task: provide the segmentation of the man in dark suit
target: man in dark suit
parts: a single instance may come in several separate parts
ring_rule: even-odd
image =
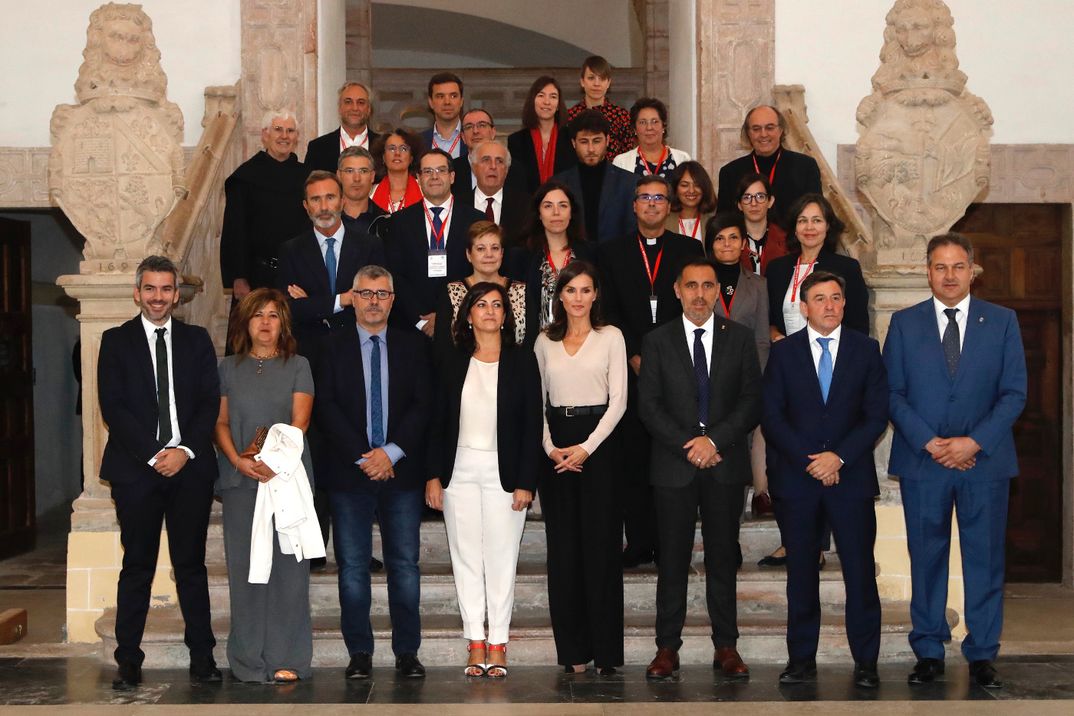
[[[877,661],[880,647],[881,609],[875,576],[874,547],[876,532],[874,499],[879,493],[873,453],[874,444],[887,427],[887,380],[877,341],[842,325],[846,280],[834,273],[817,270],[802,282],[799,305],[807,327],[772,345],[764,377],[762,428],[767,440],[767,463],[770,491],[787,554],[788,648],[789,662],[779,681],[788,684],[814,681],[821,617],[817,560],[823,538],[820,526],[829,524],[838,544],[846,594],[846,632],[855,664],[854,681],[860,688],[878,687]]]
[[[890,409],[894,432],[888,472],[899,477],[906,522],[912,581],[910,644],[918,660],[908,680],[912,684],[929,683],[944,671],[945,642],[951,639],[946,613],[952,509],[957,509],[965,599],[966,636],[961,647],[973,681],[986,688],[1002,687],[993,665],[998,652],[1002,622],[1006,525],[1010,480],[1017,475],[1018,466],[1012,427],[1024,408],[1027,390],[1025,355],[1015,312],[970,296],[974,253],[969,239],[954,232],[931,238],[927,250],[927,271],[933,298],[893,314],[883,353],[890,381]]]
[[[379,135],[368,128],[368,124],[373,108],[369,90],[364,84],[348,80],[338,91],[338,108],[341,126],[336,129],[309,142],[304,163],[308,170],[336,171],[338,158],[343,151],[350,147],[361,147],[368,150]]]
[[[433,126],[421,133],[424,148],[443,150],[449,155],[449,159],[464,157],[468,154],[468,147],[462,142],[461,113],[464,101],[464,86],[460,76],[450,72],[439,72],[430,78],[427,89],[429,109],[434,118]]]
[[[474,147],[483,142],[494,140],[497,134],[494,121],[490,112],[482,108],[474,108],[462,115],[461,131],[462,141],[467,150],[467,154],[473,151]],[[451,191],[458,196],[463,196],[466,191],[472,192],[475,186],[476,181],[467,155],[461,155],[453,159],[452,167],[455,175]]]
[[[472,146],[466,159],[476,180],[476,186],[461,185],[456,177],[454,193],[456,199],[473,207],[483,214],[485,218],[501,226],[504,231],[504,244],[506,248],[520,247],[522,239],[523,226],[528,216],[530,199],[524,192],[509,184],[505,184],[511,165],[511,156],[504,145],[494,140],[488,140]]]
[[[777,221],[785,217],[787,209],[803,194],[821,192],[820,172],[816,161],[810,156],[787,149],[783,146],[787,125],[782,113],[772,106],[763,105],[754,108],[746,115],[741,130],[742,143],[752,148],[751,153],[725,164],[719,171],[718,180],[717,213],[735,210],[740,197],[736,195],[738,184],[744,175],[756,172],[768,177],[775,200],[772,217]]]
[[[172,319],[172,311],[180,300],[177,267],[166,257],[149,256],[137,267],[134,296],[141,315],[103,333],[98,361],[98,390],[101,414],[109,430],[100,470],[100,478],[110,483],[124,551],[118,586],[114,657],[119,667],[113,688],[120,690],[134,689],[140,682],[144,653],[140,647],[150,600],[150,590],[156,570],[162,523],[167,525],[169,551],[181,609],[186,626],[184,640],[190,653],[190,679],[195,682],[218,682],[222,679],[213,657],[214,638],[211,626],[205,557],[206,536],[217,466],[211,440],[221,403],[215,351],[206,330]]]
[[[657,653],[645,672],[649,679],[669,679],[678,669],[696,521],[700,509],[704,545],[706,596],[715,649],[714,666],[729,678],[748,678],[749,671],[737,651],[736,581],[738,534],[744,487],[751,479],[746,435],[757,425],[761,409],[760,372],[754,338],[748,328],[713,314],[719,289],[714,266],[707,259],[695,258],[684,264],[674,286],[681,304],[683,316],[649,332],[643,341],[639,391],[640,414],[652,437],[651,480],[653,486],[659,545],[656,632]]]
[[[637,227],[632,204],[636,179],[634,174],[614,166],[607,158],[608,139],[610,132],[607,120],[595,109],[581,114],[570,123],[570,133],[579,164],[553,177],[569,186],[582,210],[585,222],[586,238],[594,243],[613,240],[633,233]]]
[[[329,454],[318,480],[329,489],[334,531],[334,549],[339,568],[339,593],[342,632],[350,658],[345,678],[364,679],[371,675],[374,641],[370,618],[371,589],[369,572],[374,514],[379,524],[387,570],[393,651],[400,676],[422,678],[426,672],[417,655],[421,640],[419,608],[420,574],[418,566],[421,518],[425,483],[425,446],[433,399],[428,343],[414,330],[386,327],[395,297],[391,273],[379,266],[367,265],[358,271],[353,284],[356,328],[334,333],[317,361],[315,417],[329,444]]]
[[[395,213],[391,218],[385,247],[389,266],[395,275],[398,289],[397,325],[416,326],[431,338],[434,332],[437,301],[449,281],[460,280],[472,273],[472,267],[466,258],[467,232],[473,223],[484,218],[484,214],[465,204],[454,200],[450,191],[452,179],[450,155],[440,149],[432,149],[420,158],[418,181],[424,196],[423,201]]]
[[[634,210],[637,217],[638,231],[600,245],[599,258],[603,279],[601,298],[607,319],[623,333],[631,370],[628,376],[628,407],[620,426],[628,453],[624,465],[623,494],[626,547],[623,556],[623,566],[628,568],[651,562],[655,559],[656,536],[651,487],[649,483],[649,436],[638,413],[637,377],[641,366],[642,339],[654,328],[681,317],[682,310],[673,285],[680,269],[688,260],[703,256],[702,243],[665,230],[664,224],[669,212],[671,189],[667,181],[658,175],[636,179]]]

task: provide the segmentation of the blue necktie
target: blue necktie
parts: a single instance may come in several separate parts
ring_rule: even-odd
[[[370,388],[371,448],[381,447],[384,443],[383,407],[381,375],[380,338],[377,334],[370,337],[372,344],[370,360]]]
[[[942,337],[942,346],[949,375],[953,378],[956,374],[960,358],[960,332],[956,317],[958,309],[952,308],[948,308],[943,311],[949,320]]]
[[[702,336],[705,331],[702,327],[694,330],[693,355],[694,371],[697,384],[698,398],[698,421],[700,425],[706,425],[709,420],[709,373],[704,346],[702,342]]]
[[[333,247],[336,239],[331,237],[325,239],[327,247],[325,257],[325,261],[329,282],[330,292],[334,297],[335,293],[337,266],[337,262]]]
[[[433,213],[432,222],[432,231],[430,235],[430,249],[436,251],[443,251],[443,237],[441,234],[443,223],[440,217],[440,213],[444,207],[430,207]]]
[[[833,363],[832,356],[829,350],[829,345],[833,338],[827,337],[818,337],[817,340],[821,347],[822,353],[819,361],[818,372],[818,377],[823,400],[827,402],[832,380],[833,372]]]

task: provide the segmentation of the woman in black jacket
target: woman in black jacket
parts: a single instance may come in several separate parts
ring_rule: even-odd
[[[512,169],[507,178],[513,185],[531,195],[554,175],[567,170],[578,161],[565,125],[565,113],[561,90],[557,81],[552,76],[541,76],[532,83],[523,106],[521,116],[523,128],[508,136],[507,143],[512,162]]]

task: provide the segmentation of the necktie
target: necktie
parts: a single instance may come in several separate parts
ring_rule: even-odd
[[[827,402],[832,380],[833,372],[833,360],[829,349],[829,345],[833,338],[827,337],[818,337],[817,341],[821,347],[822,353],[820,357],[818,369],[818,375],[823,401]]]
[[[943,310],[949,321],[942,337],[942,346],[949,375],[953,378],[957,370],[960,357],[960,333],[958,325],[956,321],[956,316],[958,309],[952,308],[948,308]]]
[[[441,231],[443,224],[440,214],[444,207],[430,207],[433,214],[432,221],[432,231],[430,237],[430,248],[435,251],[442,251],[444,247],[443,244],[443,238]]]
[[[491,198],[487,198],[487,203],[485,209],[485,215],[487,220],[495,223],[495,216],[493,208],[494,199],[490,197]]]
[[[371,448],[381,447],[384,443],[383,409],[381,379],[381,370],[380,339],[378,335],[371,335],[372,347],[370,361],[370,390]]]
[[[326,239],[326,247],[325,261],[328,277],[330,292],[334,297],[335,290],[337,266],[337,262],[333,247],[336,240],[333,236]]]
[[[702,342],[702,336],[706,330],[699,328],[694,330],[693,355],[693,360],[698,396],[698,421],[700,425],[706,425],[709,420],[709,373],[704,346]]]
[[[169,371],[167,347],[165,340],[166,328],[162,327],[155,329],[156,337],[155,349],[156,359],[156,373],[158,408],[158,440],[165,445],[172,440],[171,414],[169,394]]]

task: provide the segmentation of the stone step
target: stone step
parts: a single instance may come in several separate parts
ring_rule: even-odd
[[[780,609],[761,614],[739,614],[739,649],[747,663],[783,663],[786,659],[786,613]],[[183,624],[178,608],[171,606],[150,610],[142,645],[146,655],[145,668],[182,668],[190,662],[183,640]],[[510,663],[520,665],[555,665],[556,659],[552,630],[544,613],[533,612],[515,615],[511,632]],[[451,666],[465,663],[465,647],[458,615],[439,614],[423,617],[420,657],[427,666]],[[880,661],[907,660],[913,656],[906,639],[909,629],[909,605],[904,602],[884,603]],[[654,612],[629,609],[624,617],[625,662],[630,665],[646,665],[654,653]],[[343,668],[349,661],[336,616],[314,617],[314,666]],[[694,609],[687,618],[680,655],[683,664],[709,664],[712,658],[711,629],[703,610]],[[817,661],[846,663],[852,660],[846,640],[843,615],[837,611],[826,610],[822,622]],[[388,616],[372,616],[375,639],[374,663],[384,667],[393,664]],[[101,660],[110,661],[115,645],[114,633],[115,611],[110,608],[95,624],[102,641]],[[216,658],[220,666],[226,666],[226,643],[229,627],[227,617],[216,617],[212,622],[217,641]],[[959,620],[956,611],[947,610],[948,621],[953,628]]]
[[[762,568],[745,563],[738,573],[737,591],[740,614],[762,612],[786,606],[786,571],[780,568]],[[457,598],[450,563],[442,562],[429,562],[421,564],[421,614],[458,614]],[[515,616],[536,611],[547,614],[548,603],[546,570],[544,562],[521,561],[515,581]],[[657,575],[655,566],[650,565],[624,571],[624,604],[627,609],[651,609],[655,605]],[[339,616],[338,576],[334,566],[323,571],[311,573],[310,590],[311,613],[315,616]],[[822,606],[840,610],[846,601],[840,569],[836,560],[820,572],[820,595]],[[223,565],[209,565],[209,590],[213,615],[225,616],[229,614],[229,590],[226,571]],[[705,610],[705,570],[703,564],[695,564],[688,580],[688,610]],[[372,592],[371,614],[387,614],[388,605],[386,576],[383,572],[371,574]]]

